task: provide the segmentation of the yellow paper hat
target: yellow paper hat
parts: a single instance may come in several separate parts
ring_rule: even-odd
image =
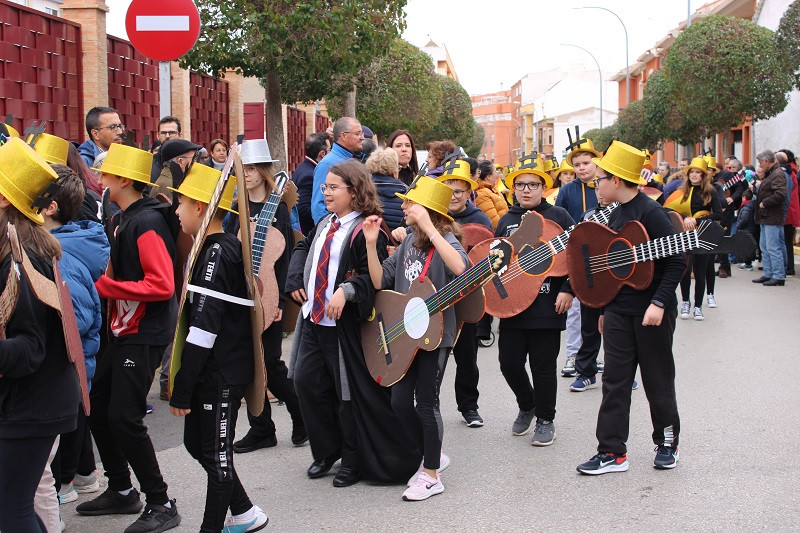
[[[591,159],[596,165],[611,174],[627,181],[635,183],[639,185],[646,185],[647,181],[640,175],[645,159],[645,152],[625,143],[615,140],[610,145],[604,156]]]
[[[0,147],[0,193],[19,211],[35,223],[42,225],[44,221],[39,208],[33,206],[36,200],[46,192],[49,186],[57,180],[58,176],[49,164],[43,158],[27,144],[18,138],[11,138]]]
[[[554,162],[554,160],[548,157],[543,160],[543,170],[544,172],[548,172],[552,170],[557,168],[557,167]]]
[[[33,146],[34,150],[38,153],[49,163],[66,165],[69,149],[69,142],[59,137],[41,132],[36,138]],[[30,142],[30,134],[25,141]]]
[[[91,168],[93,170],[145,183],[151,183],[151,173],[153,158],[153,154],[149,152],[133,147],[115,143],[110,146],[101,168]]]
[[[471,178],[470,171],[470,166],[468,162],[464,160],[456,160],[453,167],[448,165],[443,174],[437,178],[437,181],[444,182],[448,180],[460,180],[465,182],[469,185],[471,190],[477,189],[477,183]]]
[[[598,158],[602,157],[602,153],[598,152],[594,147],[592,140],[585,137],[576,142],[576,147],[569,152],[566,157],[567,162],[572,166],[572,160],[573,156],[579,153],[584,152],[589,153],[593,155]]]
[[[565,160],[562,160],[561,164],[559,168],[556,173],[556,178],[558,178],[561,173],[564,172],[575,172],[574,168],[568,163],[565,158]]]
[[[452,197],[453,191],[450,187],[428,176],[418,176],[409,187],[408,191],[404,194],[400,193],[395,193],[397,197],[417,203],[442,215],[452,222],[453,219],[448,213],[449,204]]]
[[[694,169],[698,170],[702,172],[704,176],[707,176],[709,171],[708,162],[708,156],[699,156],[693,158],[691,162],[685,169],[687,176],[690,170]]]
[[[513,170],[508,173],[504,179],[504,182],[509,190],[513,190],[514,181],[519,175],[526,174],[533,174],[542,178],[544,184],[546,189],[550,189],[553,185],[553,180],[547,173],[543,171],[544,165],[540,156],[536,152],[522,156],[515,164]]]
[[[717,170],[716,161],[715,156],[709,154],[704,156],[703,157],[703,158],[706,162],[708,171],[709,170]]]
[[[19,138],[20,136],[17,130],[14,128],[9,124],[3,124],[5,127],[7,131],[8,135],[8,137],[15,138]]]
[[[208,204],[215,188],[221,176],[221,171],[199,163],[194,163],[178,188],[166,187],[169,189],[194,200]],[[233,200],[236,183],[235,179],[228,179],[223,192],[219,207],[225,210],[238,215],[238,212],[232,209]]]

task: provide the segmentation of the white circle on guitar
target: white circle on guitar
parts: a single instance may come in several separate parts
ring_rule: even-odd
[[[426,304],[422,298],[414,297],[409,300],[405,307],[403,317],[404,327],[409,337],[413,339],[419,339],[425,334],[428,328],[430,320]]]

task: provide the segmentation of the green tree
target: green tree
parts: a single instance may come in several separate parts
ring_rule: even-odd
[[[475,122],[472,112],[472,102],[470,96],[459,82],[451,78],[437,74],[436,78],[441,90],[438,104],[439,110],[435,123],[432,128],[422,134],[421,139],[426,145],[428,141],[450,139],[457,145],[461,146],[469,153],[465,148],[474,142],[476,133]]]
[[[656,71],[648,78],[645,88],[642,103],[645,121],[659,139],[668,139],[686,145],[693,145],[707,136],[704,128],[690,121],[677,105],[672,92],[672,88],[664,71]]]
[[[591,129],[585,132],[582,136],[591,140],[596,150],[601,152],[605,152],[612,141],[616,139],[617,137],[616,123],[601,129],[597,128]]]
[[[796,0],[791,3],[781,19],[775,35],[776,41],[776,47],[784,68],[794,74],[794,88],[800,90],[800,0]]]
[[[472,157],[477,157],[479,155],[485,141],[486,133],[483,127],[478,122],[473,119],[472,122],[472,132],[470,140],[462,145],[462,146],[467,154]]]
[[[616,139],[641,149],[647,149],[653,151],[657,149],[661,139],[656,130],[647,120],[644,110],[644,103],[641,99],[628,104],[625,108],[621,110],[615,123],[616,131]]]
[[[180,60],[181,66],[221,76],[229,69],[262,79],[267,92],[267,107],[269,139],[272,150],[281,160],[285,161],[281,104],[319,99],[329,95],[330,81],[334,76],[353,75],[370,63],[405,27],[404,0],[232,0],[224,2],[213,0],[196,0],[202,21],[200,37],[193,49]]]
[[[434,125],[439,113],[441,86],[429,55],[406,41],[398,38],[392,41],[386,54],[373,59],[371,63],[354,76],[339,77],[333,81],[333,85],[340,88],[326,100],[332,117],[343,116],[345,107],[345,91],[355,82],[357,94],[356,107],[356,116],[385,140],[390,133],[398,129],[409,129],[417,138],[420,132],[427,131]]]
[[[709,135],[727,130],[749,119],[755,121],[771,117],[781,112],[787,105],[787,93],[791,88],[794,74],[784,68],[777,51],[774,32],[747,20],[727,16],[713,15],[694,23],[677,37],[666,58],[664,70],[669,92],[679,113],[684,115],[686,124],[699,126]]]

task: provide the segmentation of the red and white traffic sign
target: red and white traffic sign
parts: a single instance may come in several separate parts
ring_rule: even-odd
[[[171,0],[167,1],[151,0],[133,0],[126,14],[126,28],[128,36],[134,48],[144,55],[154,60],[165,61],[175,60],[187,53],[194,45],[199,37],[200,27],[200,19],[198,9],[192,0]]]

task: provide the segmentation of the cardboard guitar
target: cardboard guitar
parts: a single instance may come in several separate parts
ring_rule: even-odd
[[[650,240],[643,225],[637,221],[627,222],[618,233],[597,222],[584,222],[575,227],[570,238],[572,245],[566,248],[570,283],[573,291],[582,304],[598,308],[611,302],[623,286],[627,285],[637,290],[642,290],[651,284],[653,276],[654,260],[691,251],[705,250],[712,251],[717,249],[724,235],[724,229],[715,222],[707,219],[699,222],[697,229]]]
[[[496,277],[495,289],[498,281],[504,287],[504,291],[487,289],[486,310],[490,315],[502,318],[514,316],[528,308],[535,300],[546,278],[552,276],[564,276],[568,275],[567,258],[563,252],[571,238],[571,233],[576,226],[563,230],[557,223],[543,218],[543,227],[540,237],[534,241],[523,244],[519,249],[515,262]],[[619,204],[613,204],[597,211],[590,219],[607,225],[610,215]],[[480,253],[477,246],[472,253]]]
[[[15,310],[19,294],[19,280],[22,274],[26,276],[32,291],[37,300],[56,311],[61,320],[67,356],[75,371],[79,386],[84,413],[89,417],[90,411],[90,398],[83,349],[75,315],[72,299],[67,286],[62,278],[57,260],[53,258],[52,262],[54,281],[52,281],[35,269],[24,249],[20,244],[14,224],[8,223],[8,236],[11,246],[12,264],[7,285],[0,299],[0,326],[1,338],[5,338],[5,326]]]
[[[485,292],[482,286],[466,296],[455,304],[454,309],[456,317],[457,328],[460,332],[461,326],[465,323],[476,323],[482,318],[485,313]],[[467,253],[477,244],[486,240],[494,238],[492,230],[481,224],[470,223],[460,226],[464,237],[463,244]],[[471,258],[471,264],[475,264]]]
[[[368,371],[378,384],[388,387],[398,382],[406,373],[418,350],[434,350],[440,346],[443,330],[443,311],[488,281],[497,271],[508,263],[508,258],[512,257],[512,246],[507,241],[498,239],[494,247],[487,256],[438,291],[427,277],[415,280],[406,294],[387,290],[377,291],[372,315],[361,326],[362,347]]]
[[[263,321],[262,331],[266,330],[273,322],[279,307],[279,290],[275,274],[274,266],[285,250],[287,244],[283,235],[277,231],[269,231],[286,185],[289,180],[288,175],[282,171],[275,176],[275,189],[271,192],[256,221],[249,219],[248,223],[252,237],[252,268],[262,309]]]

